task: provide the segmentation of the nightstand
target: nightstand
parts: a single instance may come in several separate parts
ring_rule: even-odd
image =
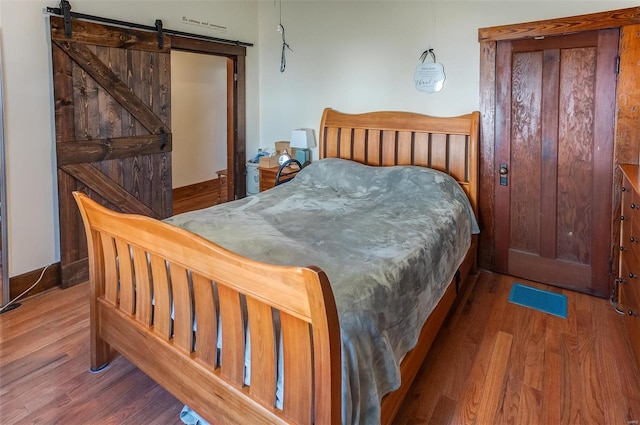
[[[218,200],[217,198],[218,203],[222,203],[223,183],[223,179],[225,184],[226,184],[227,174],[227,170],[225,169],[223,170],[219,170],[215,172],[217,176],[218,184]]]
[[[272,188],[275,186],[275,181],[277,173],[279,166],[274,167],[258,167],[259,175],[259,189],[261,192]],[[288,167],[283,170],[284,174],[285,173],[293,171]],[[292,178],[296,175],[294,174],[288,178]]]

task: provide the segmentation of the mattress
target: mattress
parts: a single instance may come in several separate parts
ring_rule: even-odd
[[[380,399],[400,386],[400,363],[405,354],[415,346],[422,326],[441,298],[464,258],[471,242],[471,235],[479,231],[470,203],[457,182],[448,175],[435,170],[413,166],[373,167],[339,159],[325,159],[306,166],[292,181],[251,197],[172,217],[167,222],[189,230],[246,257],[273,264],[305,266],[315,265],[323,269],[329,278],[337,305],[342,341],[342,423],[380,423]]]

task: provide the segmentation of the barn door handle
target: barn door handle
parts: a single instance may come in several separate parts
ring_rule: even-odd
[[[167,139],[165,130],[164,128],[160,128],[161,144],[160,149],[162,150],[165,148],[166,144],[166,139]]]
[[[508,168],[507,164],[500,164],[499,172],[500,176],[500,185],[503,186],[507,186],[508,184]]]

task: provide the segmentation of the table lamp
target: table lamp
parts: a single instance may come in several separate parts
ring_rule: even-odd
[[[316,146],[314,131],[311,129],[296,129],[292,130],[290,142],[290,147],[295,149],[295,159],[304,165],[311,160],[310,149]]]

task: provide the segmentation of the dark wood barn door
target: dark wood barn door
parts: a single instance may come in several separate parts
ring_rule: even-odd
[[[615,29],[548,38],[498,42],[496,54],[497,87],[495,169],[496,269],[501,272],[601,296],[608,296],[610,282],[613,143],[615,109],[616,67],[619,31]]]
[[[161,48],[156,33],[119,28],[73,19],[71,38],[66,37],[63,19],[51,16],[50,20],[55,110],[56,144],[62,283],[64,287],[88,280],[86,241],[81,219],[71,193],[76,190],[85,192],[93,199],[116,210],[161,218],[171,216],[172,202],[170,105],[170,37],[164,36]]]

